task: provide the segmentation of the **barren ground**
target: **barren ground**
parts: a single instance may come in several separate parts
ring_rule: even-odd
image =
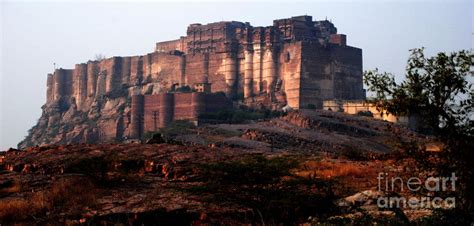
[[[251,224],[338,222],[371,222],[383,214],[384,218],[378,222],[401,222],[394,212],[374,208],[372,193],[377,192],[377,174],[383,172],[403,177],[415,176],[424,172],[418,170],[414,161],[404,155],[411,141],[421,143],[429,141],[401,126],[360,116],[351,116],[340,113],[310,110],[293,112],[284,117],[244,124],[221,124],[182,128],[173,137],[182,145],[168,144],[78,144],[72,145],[35,147],[24,150],[10,150],[1,154],[0,195],[0,222],[29,224],[34,223],[58,223],[63,224],[98,223],[161,224],[240,223]],[[405,215],[413,222],[431,214],[431,210],[405,211]],[[341,200],[350,200],[353,194],[360,195],[349,206],[340,204]],[[369,191],[360,203],[361,191]]]

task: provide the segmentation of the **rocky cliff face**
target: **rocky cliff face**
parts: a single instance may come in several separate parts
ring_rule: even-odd
[[[150,94],[160,92],[165,86],[167,81],[158,75],[153,76],[147,69],[152,66],[146,59],[151,57],[147,56],[123,57],[115,57],[76,65],[75,69],[58,69],[52,74],[48,74],[47,87],[47,102],[42,106],[43,112],[36,125],[31,128],[26,138],[18,144],[18,148],[47,144],[86,143],[106,142],[119,140],[128,135],[128,130],[131,95],[136,94]]]

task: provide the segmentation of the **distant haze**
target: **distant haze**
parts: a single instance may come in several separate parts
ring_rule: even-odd
[[[312,15],[314,20],[322,20],[326,18],[334,23],[340,33],[347,35],[348,45],[363,48],[364,70],[377,68],[396,74],[398,79],[402,78],[410,49],[425,46],[428,56],[444,50],[448,52],[473,48],[473,1],[409,1],[397,2],[393,1],[349,2],[263,2],[252,3],[247,1],[243,2],[172,3],[130,2],[113,3],[103,2],[7,2],[0,2],[0,34],[1,52],[0,71],[1,75],[0,144],[0,150],[15,147],[23,138],[41,115],[41,106],[45,103],[46,89],[46,74],[53,72],[53,63],[62,68],[73,68],[76,63],[86,62],[97,54],[102,54],[108,57],[117,56],[142,55],[153,51],[155,42],[175,39],[185,34],[187,26],[192,23],[207,23],[225,20],[248,22],[255,26],[269,26],[276,19],[300,15]]]

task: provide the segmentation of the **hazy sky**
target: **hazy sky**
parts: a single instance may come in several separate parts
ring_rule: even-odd
[[[473,1],[374,1],[351,2],[331,1],[315,2],[275,1],[207,3],[187,2],[82,2],[4,2],[0,2],[0,36],[1,50],[0,71],[1,75],[0,84],[0,150],[16,146],[26,135],[28,129],[35,125],[41,114],[41,106],[45,103],[46,89],[46,75],[53,71],[53,62],[64,68],[73,68],[76,63],[86,62],[97,54],[110,56],[142,55],[153,51],[155,42],[174,39],[185,34],[187,25],[191,23],[206,23],[224,20],[232,20],[248,22],[255,26],[264,26],[271,25],[274,19],[307,14],[318,20],[327,18],[335,24],[339,32],[347,35],[349,45],[358,47],[363,49],[364,70],[376,68],[380,70],[394,72],[400,79],[403,74],[409,49],[424,46],[429,55],[441,51],[453,51],[473,48]]]

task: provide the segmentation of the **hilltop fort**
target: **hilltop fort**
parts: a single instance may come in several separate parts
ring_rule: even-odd
[[[324,101],[341,100],[358,100],[365,99],[362,78],[362,50],[346,44],[346,35],[337,33],[336,27],[329,20],[313,21],[312,16],[299,16],[291,18],[274,20],[272,26],[255,27],[247,23],[228,21],[205,24],[192,24],[188,26],[186,35],[174,40],[156,43],[155,50],[148,54],[141,56],[115,57],[76,64],[74,69],[57,69],[47,77],[47,99],[42,116],[19,147],[56,143],[90,143],[122,140],[128,138],[139,138],[145,132],[166,126],[171,121],[184,119],[194,121],[202,114],[242,105],[252,108],[263,108],[277,110],[287,107],[295,109],[306,108],[323,108]]]

